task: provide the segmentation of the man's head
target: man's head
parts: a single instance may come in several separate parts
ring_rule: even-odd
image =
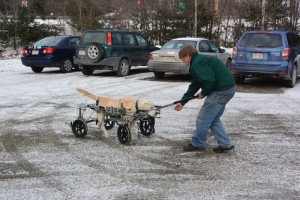
[[[188,46],[184,46],[179,52],[179,57],[185,64],[189,64],[192,56],[193,54],[198,53],[197,48],[196,50],[193,46],[189,45],[186,45]]]
[[[187,56],[191,56],[196,53],[198,53],[197,48],[196,50],[193,46],[189,45],[186,45],[188,46],[184,46],[179,52],[179,58],[182,59]]]

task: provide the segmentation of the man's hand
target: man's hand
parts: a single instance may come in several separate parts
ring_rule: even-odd
[[[177,112],[178,111],[182,110],[183,106],[181,103],[177,103],[174,108]]]

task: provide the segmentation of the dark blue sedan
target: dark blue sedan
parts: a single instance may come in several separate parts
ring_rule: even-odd
[[[45,67],[59,67],[61,72],[65,73],[72,71],[73,68],[75,68],[73,60],[73,56],[75,55],[75,46],[79,43],[80,37],[76,36],[51,36],[42,39],[36,42],[31,45],[28,45],[23,47],[21,60],[23,65],[27,66],[31,68],[33,72],[38,73],[42,72]]]

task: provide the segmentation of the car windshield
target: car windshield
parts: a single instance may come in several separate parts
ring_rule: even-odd
[[[273,48],[280,47],[283,45],[282,40],[282,38],[280,34],[266,33],[246,33],[241,39],[239,43],[239,45],[244,47],[261,48],[265,47],[266,48]]]
[[[180,49],[185,46],[188,45],[190,45],[196,48],[197,41],[185,40],[170,40],[172,41],[167,41],[169,42],[165,43],[161,49]]]
[[[58,36],[54,36],[50,37],[44,38],[38,41],[33,45],[37,46],[57,46],[58,44],[64,37]]]
[[[106,41],[105,32],[85,32],[81,39],[80,44],[88,44],[94,42],[102,44],[106,44]]]

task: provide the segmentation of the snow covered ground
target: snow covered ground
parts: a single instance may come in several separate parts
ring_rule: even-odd
[[[126,77],[117,77],[109,71],[97,72],[92,76],[85,76],[79,71],[63,74],[57,69],[46,69],[41,74],[36,74],[21,64],[19,57],[11,59],[0,60],[0,200],[39,199],[193,199],[228,199],[232,200],[249,199],[299,199],[300,193],[300,82],[292,89],[285,88],[282,83],[272,80],[249,79],[245,85],[237,85],[237,93],[228,105],[223,117],[223,121],[235,144],[236,148],[233,152],[225,154],[216,154],[211,150],[216,143],[213,137],[209,134],[206,151],[199,153],[187,153],[182,151],[182,146],[188,144],[193,133],[196,115],[203,101],[199,100],[190,101],[181,112],[174,111],[172,107],[164,108],[156,120],[155,133],[149,137],[136,138],[131,145],[120,145],[117,136],[117,127],[110,130],[111,138],[105,139],[101,137],[95,125],[90,124],[86,138],[76,138],[67,123],[77,119],[79,106],[94,102],[76,91],[75,87],[81,87],[100,96],[120,97],[140,97],[150,99],[157,105],[165,105],[181,98],[189,84],[188,78],[180,76],[169,76],[164,80],[155,80],[154,76],[143,67],[139,67]],[[85,114],[90,114],[88,109]]]

